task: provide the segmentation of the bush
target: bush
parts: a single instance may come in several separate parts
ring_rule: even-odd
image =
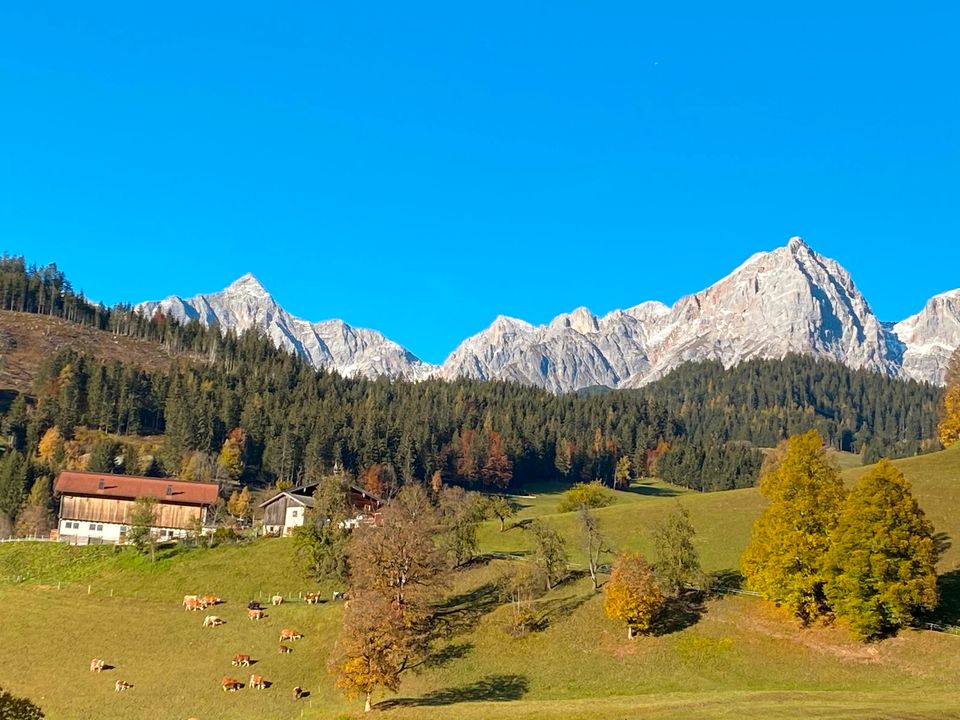
[[[612,503],[612,497],[608,490],[598,481],[590,483],[579,483],[570,488],[564,495],[558,507],[558,512],[573,512],[584,506],[593,509],[607,506]]]

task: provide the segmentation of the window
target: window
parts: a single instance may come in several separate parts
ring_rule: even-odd
[[[103,524],[93,523],[89,523],[88,527],[89,531],[94,531],[103,532]],[[75,526],[79,528],[79,523],[75,523]]]
[[[295,518],[298,517],[298,510],[295,509],[291,511],[291,518]]]
[[[79,529],[80,523],[73,521],[64,521],[64,529],[67,530],[75,529]]]

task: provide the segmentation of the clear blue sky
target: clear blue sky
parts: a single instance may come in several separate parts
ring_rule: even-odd
[[[960,286],[960,63],[955,42],[960,10],[951,2],[742,3],[596,2],[372,3],[48,2],[33,0],[0,7],[0,250],[59,265],[86,295],[110,304],[219,290],[244,272],[253,272],[289,311],[313,321],[333,317],[382,331],[428,361],[441,361],[463,337],[481,330],[502,312],[538,323],[583,304],[600,313],[653,298],[668,302],[712,283],[754,252],[782,245],[794,233],[845,265],[882,319],[896,320],[918,310],[930,295]]]

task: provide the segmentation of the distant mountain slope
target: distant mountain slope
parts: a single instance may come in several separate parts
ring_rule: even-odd
[[[815,252],[797,236],[782,248],[752,256],[732,273],[705,290],[680,299],[673,307],[650,302],[598,318],[583,307],[544,326],[534,326],[519,320],[499,317],[491,327],[463,342],[442,365],[444,377],[466,376],[484,379],[510,379],[539,385],[558,392],[600,385],[612,387],[641,387],[688,361],[718,360],[728,367],[751,358],[781,358],[793,352],[838,360],[853,368],[873,370],[887,375],[941,382],[944,359],[960,342],[960,290],[934,298],[922,314],[888,329],[878,320],[848,273],[840,264]]]
[[[317,368],[330,367],[344,375],[374,377],[383,375],[414,380],[429,376],[434,367],[424,363],[406,349],[373,330],[354,328],[339,319],[314,323],[292,316],[280,306],[252,274],[246,274],[220,292],[197,295],[189,299],[172,296],[158,302],[144,302],[135,307],[148,317],[159,311],[180,321],[197,319],[205,326],[216,324],[241,332],[253,328],[265,333],[278,346],[298,354]]]
[[[727,368],[752,358],[780,359],[793,352],[832,359],[854,368],[941,384],[948,355],[960,344],[960,289],[933,297],[921,312],[896,324],[880,322],[842,265],[813,251],[800,237],[794,237],[783,247],[755,254],[729,275],[702,291],[682,298],[671,307],[653,301],[598,317],[582,307],[540,326],[500,315],[487,329],[463,341],[439,368],[421,361],[409,351],[375,331],[354,328],[339,320],[311,323],[286,313],[252,275],[244,276],[222,291],[185,300],[175,296],[137,306],[146,315],[161,311],[179,320],[192,319],[241,331],[255,327],[281,346],[306,358],[314,367],[329,367],[349,376],[388,376],[417,380],[436,375],[449,379],[461,377],[515,381],[562,393],[591,387],[636,388],[656,380],[687,361],[717,360]]]

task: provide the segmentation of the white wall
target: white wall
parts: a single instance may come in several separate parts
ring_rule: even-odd
[[[285,535],[289,535],[295,527],[302,526],[304,522],[304,516],[306,508],[294,505],[287,508],[285,517],[284,532]]]
[[[127,529],[125,525],[113,523],[94,523],[86,521],[75,521],[60,519],[58,528],[60,537],[62,541],[80,545],[95,544],[117,544]],[[163,540],[186,537],[188,533],[186,530],[178,529],[154,528],[153,535],[159,540]]]

